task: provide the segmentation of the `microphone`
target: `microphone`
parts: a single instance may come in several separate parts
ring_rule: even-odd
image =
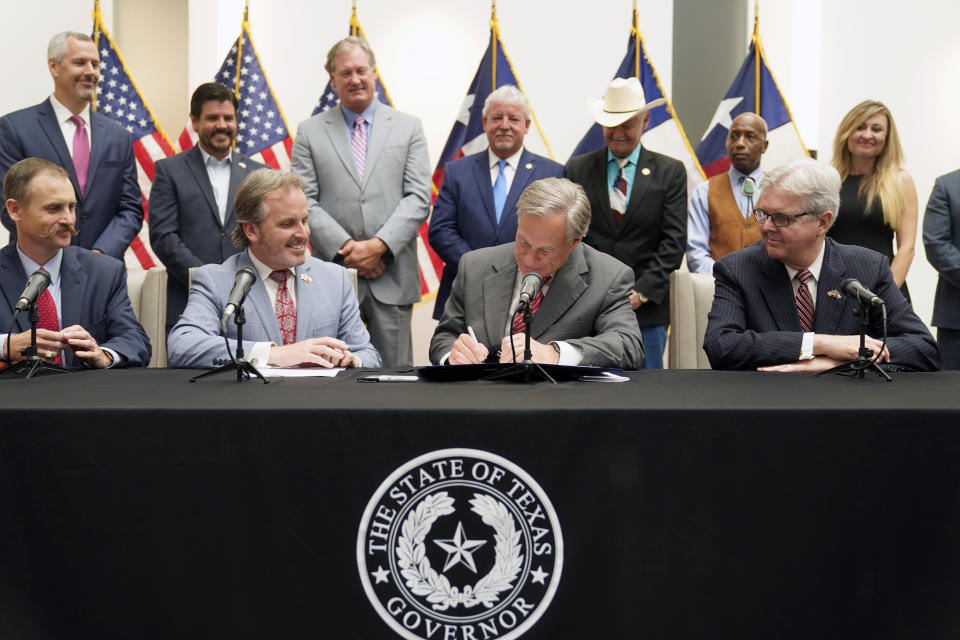
[[[250,289],[258,277],[256,272],[251,267],[242,267],[236,273],[233,287],[231,291],[221,319],[221,325],[225,327],[227,321],[236,311],[242,304]]]
[[[856,279],[849,278],[842,281],[840,288],[847,296],[857,299],[860,303],[875,306],[885,305],[884,300],[866,288]]]
[[[519,309],[529,305],[531,301],[537,294],[540,290],[543,284],[543,280],[539,274],[532,272],[524,276],[521,283],[521,288],[517,308]]]
[[[44,268],[39,268],[29,276],[26,286],[18,301],[15,306],[15,312],[25,311],[32,305],[49,285],[51,279],[49,274]]]

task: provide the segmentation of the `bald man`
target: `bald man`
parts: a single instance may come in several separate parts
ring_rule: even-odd
[[[731,124],[726,141],[726,150],[731,166],[727,172],[713,177],[696,187],[689,205],[687,245],[686,255],[690,272],[712,273],[714,262],[727,254],[760,241],[760,227],[753,218],[752,211],[759,195],[757,187],[764,173],[760,168],[761,156],[768,148],[767,125],[756,113],[746,112],[737,116]]]

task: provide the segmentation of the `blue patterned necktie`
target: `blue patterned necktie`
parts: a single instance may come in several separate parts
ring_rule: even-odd
[[[498,162],[499,168],[499,172],[493,186],[493,190],[496,218],[497,222],[500,222],[507,195],[505,169],[507,162],[505,159]]]

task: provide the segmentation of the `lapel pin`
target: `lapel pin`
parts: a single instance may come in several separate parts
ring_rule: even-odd
[[[842,296],[838,291],[834,289],[827,292],[827,296],[834,298],[838,300],[842,298]]]
[[[301,273],[300,275],[300,279],[305,282],[307,283],[311,283],[312,281],[311,277],[307,274],[305,273]]]
[[[645,167],[641,169],[641,171],[642,175],[647,176],[649,176],[651,174],[651,170],[647,167]]]
[[[533,168],[533,164],[528,162],[525,166],[525,169],[530,170]]]
[[[243,169],[247,168],[245,163],[241,161],[242,162],[238,162],[238,166]]]

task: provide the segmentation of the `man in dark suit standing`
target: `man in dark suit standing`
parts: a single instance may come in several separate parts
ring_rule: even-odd
[[[38,356],[68,367],[105,368],[127,366],[146,366],[150,359],[151,349],[148,337],[134,315],[127,293],[125,268],[121,262],[70,244],[74,231],[76,200],[70,177],[60,166],[39,158],[27,158],[11,166],[4,179],[5,206],[18,231],[17,239],[0,250],[0,317],[10,318],[30,274],[43,267],[50,275],[50,284],[36,301],[39,318],[37,329]],[[5,359],[9,350],[12,361],[22,360],[21,349],[30,345],[30,326],[26,312],[17,316],[16,334],[0,335],[0,349]]]
[[[933,310],[932,324],[937,327],[937,339],[943,354],[943,369],[960,370],[960,169],[937,178],[926,208],[923,223],[923,240],[927,258],[939,274]]]
[[[434,318],[440,320],[462,255],[471,250],[512,242],[518,229],[515,208],[518,197],[530,183],[542,178],[563,176],[563,166],[547,158],[530,153],[522,146],[531,122],[531,111],[526,97],[513,85],[504,85],[489,94],[484,104],[482,121],[488,144],[487,150],[450,162],[445,166],[442,186],[433,208],[429,229],[429,242],[445,263],[434,307]]]
[[[681,265],[686,244],[687,208],[686,171],[681,161],[648,150],[640,144],[641,136],[649,121],[649,109],[663,103],[663,99],[647,103],[638,78],[616,78],[609,85],[603,99],[589,101],[588,106],[594,118],[603,128],[607,148],[572,158],[566,166],[566,177],[584,186],[594,215],[584,242],[618,259],[633,269],[635,281],[629,296],[631,308],[635,311],[647,352],[642,368],[662,368],[669,313],[668,303],[669,275]]]
[[[64,32],[53,36],[48,47],[48,66],[55,84],[54,95],[40,104],[8,114],[0,119],[0,182],[14,163],[28,157],[39,157],[59,165],[68,172],[77,198],[76,225],[77,234],[72,243],[120,259],[142,226],[143,213],[132,139],[129,133],[107,118],[89,108],[101,75],[98,50],[88,35],[75,32]],[[15,240],[16,228],[7,211],[0,208],[0,220],[10,232],[11,244]]]
[[[857,303],[841,291],[841,281],[852,277],[886,302],[888,340],[879,361],[914,370],[927,371],[939,369],[940,355],[933,337],[894,284],[887,257],[862,247],[839,244],[825,236],[835,219],[839,204],[840,176],[832,166],[802,158],[768,172],[762,180],[755,218],[760,225],[762,242],[730,254],[714,263],[716,289],[703,346],[714,369],[758,369],[762,371],[822,371],[857,358],[859,349],[858,320],[852,313]],[[883,330],[881,312],[872,311],[866,345],[876,353],[881,350]]]
[[[190,109],[191,123],[198,136],[198,144],[191,149],[156,163],[149,204],[151,247],[169,272],[167,295],[167,331],[175,324],[186,304],[190,268],[212,263],[219,263],[240,250],[231,243],[231,234],[235,226],[234,201],[237,186],[248,173],[266,167],[235,151],[237,99],[232,91],[221,84],[211,82],[200,85],[192,95]]]

